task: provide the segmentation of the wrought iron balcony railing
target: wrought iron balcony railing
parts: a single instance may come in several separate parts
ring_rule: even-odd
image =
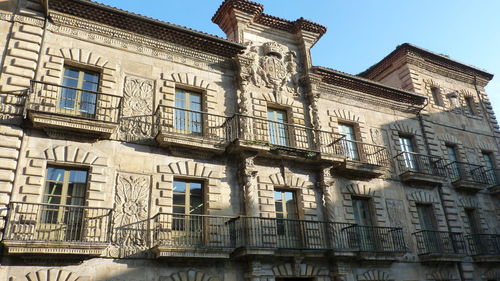
[[[352,229],[347,229],[352,224],[318,221],[268,218],[250,217],[238,217],[231,221],[231,227],[234,231],[235,247],[260,248],[297,249],[322,250],[328,249],[345,250],[353,250],[356,245],[356,235]]]
[[[27,102],[26,107],[28,111],[37,112],[83,119],[108,123],[118,123],[122,98],[117,96],[97,92],[88,90],[70,87],[45,82],[35,81],[31,81],[31,85]]]
[[[466,236],[467,241],[469,246],[470,254],[473,256],[500,256],[500,234],[471,234]]]
[[[459,255],[466,254],[466,250],[465,241],[463,234],[459,233],[439,231],[422,230],[414,233],[413,234],[416,240],[417,252],[420,255]]]
[[[185,140],[189,138],[201,139],[217,143],[224,143],[229,140],[227,123],[228,117],[224,116],[205,112],[190,110],[164,105],[159,105],[155,113],[156,125],[156,133],[163,135],[168,134],[170,137],[176,135]]]
[[[389,156],[386,147],[378,145],[361,142],[360,141],[348,140],[344,138],[340,140],[341,149],[344,156],[353,161],[359,162],[363,164],[366,164],[383,167],[388,167],[390,164]]]
[[[447,164],[448,173],[452,182],[463,181],[482,184],[488,184],[488,178],[486,174],[483,166],[463,162],[459,162],[455,161],[457,162],[452,162]]]
[[[65,205],[43,204],[12,202],[9,207],[9,212],[4,239],[8,240],[30,242],[77,242],[108,243],[110,240],[111,221],[112,209]]]
[[[395,157],[397,161],[399,170],[401,174],[409,172],[414,173],[431,176],[444,177],[447,175],[444,160],[440,157],[434,156],[415,153],[413,152],[401,152]]]
[[[485,171],[485,174],[487,178],[488,184],[490,186],[496,186],[500,184],[500,182],[497,175],[497,170],[495,169],[490,169]]]
[[[357,246],[361,252],[386,253],[403,253],[407,251],[407,248],[404,240],[404,236],[402,228],[388,227],[365,226],[357,225],[352,226],[352,227],[357,236],[358,245]]]
[[[170,248],[174,249],[179,248],[233,248],[234,245],[231,239],[231,230],[228,222],[233,218],[222,216],[198,215],[170,214],[164,213],[159,213],[153,217],[153,240],[156,244],[155,246]]]

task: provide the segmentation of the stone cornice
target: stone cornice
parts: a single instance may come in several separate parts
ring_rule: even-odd
[[[217,70],[217,67],[234,69],[233,61],[225,57],[203,52],[183,46],[177,45],[173,43],[162,41],[142,35],[136,34],[72,16],[55,12],[51,13],[52,22],[47,28],[52,32],[69,36],[74,36],[81,40],[89,41],[111,47],[118,48],[178,63],[185,64],[206,70]]]
[[[438,74],[467,83],[474,84],[474,77],[477,77],[478,83],[481,86],[485,86],[493,77],[493,75],[487,72],[472,66],[464,64],[446,57],[429,51],[407,43],[406,43],[399,46],[392,52],[379,62],[360,74],[359,75],[366,78],[376,80],[380,80],[382,74],[396,62],[402,58],[405,58],[409,64],[413,63],[420,67],[428,70],[434,73]]]
[[[219,37],[176,25],[171,24],[139,15],[91,1],[83,0],[53,0],[50,4],[50,15],[54,12],[62,13],[90,21],[96,22],[119,29],[137,34],[141,34],[156,39],[156,41],[170,42],[197,50],[231,58],[245,49],[246,47]]]
[[[325,83],[321,83],[315,90],[319,93],[320,99],[324,98],[325,99],[333,100],[333,97],[339,97],[352,100],[353,102],[358,103],[361,108],[363,104],[369,105],[373,105],[377,106],[379,111],[382,111],[382,107],[391,110],[386,112],[389,114],[394,114],[393,110],[395,110],[404,113],[409,113],[413,114],[417,113],[420,109],[420,107],[385,99],[382,99],[359,92],[341,87]],[[367,109],[373,109],[373,107],[367,107]]]

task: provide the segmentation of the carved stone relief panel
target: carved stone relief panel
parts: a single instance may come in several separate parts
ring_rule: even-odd
[[[148,248],[147,242],[148,206],[150,190],[150,176],[128,174],[120,173],[117,178],[117,182],[115,200],[115,208],[113,216],[113,220],[112,247],[109,252],[111,256],[118,257],[127,257],[142,256],[144,251]]]
[[[154,84],[154,80],[149,80],[131,76],[126,76],[124,84],[124,92],[120,125],[118,133],[118,138],[125,141],[134,142],[144,142],[152,139],[153,135],[153,122]]]
[[[386,199],[386,203],[389,222],[390,226],[403,228],[404,236],[407,246],[413,247],[412,242],[413,240],[409,231],[408,227],[406,227],[408,221],[406,215],[406,211],[404,207],[404,204],[402,200],[390,199]]]
[[[259,46],[255,46],[252,42],[248,42],[247,52],[240,57],[240,73],[241,87],[245,88],[250,84],[258,88],[266,88],[271,89],[275,95],[280,95],[283,93],[291,93],[295,95],[301,94],[299,82],[300,79],[302,66],[299,64],[296,52],[288,49],[286,47],[275,42],[267,42]]]

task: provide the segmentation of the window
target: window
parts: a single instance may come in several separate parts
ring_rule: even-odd
[[[356,224],[364,226],[371,226],[372,224],[372,214],[371,210],[370,199],[368,198],[358,197],[354,197],[353,196],[352,201],[354,216]]]
[[[180,89],[176,89],[175,98],[175,104],[174,117],[175,115],[174,127],[179,133],[190,134],[201,134],[203,130],[202,105],[202,98],[201,94]]]
[[[417,165],[414,153],[415,153],[415,151],[413,143],[413,138],[408,136],[399,136],[400,148],[403,153],[403,158],[406,168],[413,170],[417,168]]]
[[[465,97],[465,105],[470,114],[475,115],[476,113],[475,105],[474,103],[474,99],[471,97]]]
[[[174,180],[173,185],[173,224],[172,229],[175,231],[202,231],[202,217],[196,215],[202,215],[204,212],[204,206],[203,185],[201,182],[180,180]]]
[[[60,94],[58,106],[61,112],[91,118],[95,115],[96,107],[96,101],[97,97],[96,94],[99,84],[99,74],[95,72],[89,71],[67,66],[65,66],[63,76],[61,92]]]
[[[297,219],[298,219],[297,204],[294,192],[289,190],[275,190],[274,193],[276,217],[277,218],[276,223],[278,238],[278,245],[286,247],[297,247],[301,242],[300,227],[301,227]]]
[[[454,180],[455,178],[455,180],[460,177],[460,171],[458,163],[458,158],[457,154],[456,147],[455,145],[446,145],[446,149],[447,151],[448,157],[451,163],[449,165],[452,175],[451,175]]]
[[[422,230],[428,230],[432,231],[437,230],[437,226],[435,218],[432,204],[416,204],[417,211],[419,220],[421,227]]]
[[[340,123],[338,124],[339,128],[339,134],[343,135],[345,136],[343,140],[342,141],[342,146],[344,154],[347,157],[355,160],[359,160],[359,156],[355,133],[354,126],[350,124]]]
[[[276,145],[287,146],[289,140],[288,135],[288,129],[286,126],[287,120],[287,116],[286,111],[282,110],[275,109],[269,108],[268,111],[268,117],[269,139],[270,143]]]
[[[471,234],[476,234],[481,233],[481,227],[480,227],[477,215],[477,213],[476,209],[472,208],[465,208],[464,211],[467,218],[467,221],[470,231]]]
[[[441,106],[443,105],[441,96],[441,92],[440,92],[439,88],[435,87],[432,87],[431,90],[432,97],[435,104],[439,106]]]
[[[49,240],[78,240],[81,233],[84,213],[82,206],[85,204],[85,194],[87,182],[87,170],[58,167],[48,167],[43,198],[44,205],[41,206],[41,219],[38,234],[42,236],[41,238]]]
[[[486,174],[490,183],[493,184],[497,183],[497,177],[495,171],[494,161],[493,158],[493,154],[489,152],[484,152],[483,150],[482,155],[482,156],[484,164],[486,170]]]

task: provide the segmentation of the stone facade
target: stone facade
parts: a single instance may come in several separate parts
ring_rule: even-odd
[[[184,281],[377,280],[419,281],[430,280],[500,280],[500,187],[498,180],[500,130],[484,87],[493,75],[408,44],[401,45],[379,63],[357,76],[311,64],[310,50],[327,28],[304,19],[290,21],[266,15],[262,5],[244,0],[225,0],[212,19],[227,34],[228,40],[143,17],[89,1],[71,0],[19,0],[0,5],[0,239],[2,247],[0,280],[111,281],[180,280]],[[52,204],[47,198],[50,167],[86,171],[83,203]],[[179,181],[202,185],[201,204],[189,208],[200,213],[179,213]],[[68,68],[99,74],[96,92],[63,84]],[[195,110],[180,103],[179,91],[201,97]],[[80,106],[62,106],[63,96],[72,91],[79,97],[73,100]],[[79,98],[90,93],[91,110]],[[77,188],[68,179],[62,184],[63,188]],[[294,198],[280,206],[284,193]],[[425,220],[425,211],[432,215],[432,222]]]

